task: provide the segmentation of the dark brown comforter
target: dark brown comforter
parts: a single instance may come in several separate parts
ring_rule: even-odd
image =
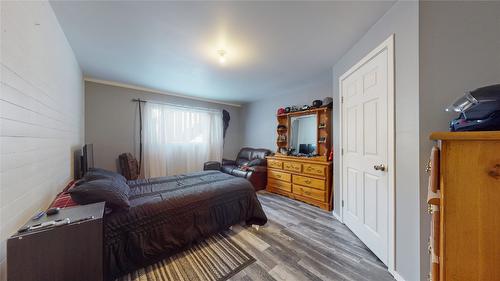
[[[166,177],[135,180],[127,182],[131,189],[129,196],[131,207],[128,211],[116,212],[105,216],[104,233],[104,252],[108,270],[107,277],[113,278],[153,263],[189,246],[193,242],[226,229],[230,226],[244,221],[248,224],[265,225],[267,219],[253,188],[247,180],[229,175],[216,171],[206,171],[188,174]]]

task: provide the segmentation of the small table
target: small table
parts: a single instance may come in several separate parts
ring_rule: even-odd
[[[35,221],[31,220],[24,225],[32,225],[53,220],[69,218],[72,223],[64,225],[29,231],[13,235],[7,242],[7,275],[9,281],[40,281],[44,280],[57,281],[85,281],[90,280],[103,281],[103,226],[102,226],[105,202],[91,204],[65,208],[60,210],[58,214],[47,217],[46,215]]]

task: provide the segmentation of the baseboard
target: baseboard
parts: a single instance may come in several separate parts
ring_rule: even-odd
[[[399,275],[396,271],[392,270],[389,270],[389,273],[392,274],[396,281],[405,281],[405,279]]]
[[[342,218],[334,212],[332,212],[332,213],[334,217],[335,218],[342,223],[343,223]]]

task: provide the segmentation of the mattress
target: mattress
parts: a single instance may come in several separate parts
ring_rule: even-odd
[[[194,173],[165,177],[134,180],[128,182],[131,191],[129,197],[131,206],[129,210],[107,214],[104,219],[104,253],[108,271],[106,274],[108,278],[113,278],[154,263],[162,259],[188,247],[194,242],[213,234],[224,230],[233,225],[243,222],[250,224],[263,225],[267,222],[267,218],[256,196],[253,186],[247,180],[216,171],[204,171]]]

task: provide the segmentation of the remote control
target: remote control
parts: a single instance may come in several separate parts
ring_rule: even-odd
[[[29,227],[31,226],[27,225],[22,227],[18,230],[18,233],[22,233],[25,232],[31,228]]]
[[[32,220],[35,221],[39,219],[44,216],[45,212],[44,211],[40,211],[32,217]]]

